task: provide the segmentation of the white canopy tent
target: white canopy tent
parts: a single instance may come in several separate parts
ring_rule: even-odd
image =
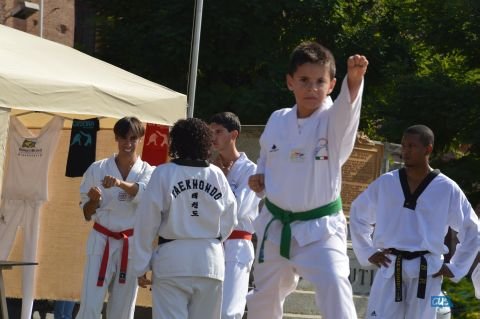
[[[2,179],[9,115],[27,111],[47,112],[80,119],[95,116],[111,118],[111,121],[102,121],[102,127],[111,127],[116,119],[126,116],[135,116],[144,122],[171,125],[178,119],[186,117],[187,99],[185,95],[140,77],[74,49],[0,24],[0,182]],[[44,124],[44,116],[26,118],[25,125],[30,126],[38,126]]]
[[[0,25],[0,107],[35,111],[56,112],[79,115],[84,114],[116,118],[127,116],[136,116],[145,122],[171,125],[175,121],[186,116],[186,96],[147,80],[66,46],[4,26]]]

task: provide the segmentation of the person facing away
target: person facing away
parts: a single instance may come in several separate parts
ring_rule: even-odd
[[[293,107],[277,110],[271,115],[260,139],[261,150],[256,174],[250,177],[249,186],[256,192],[265,194],[265,205],[254,223],[258,240],[256,261],[253,270],[255,289],[247,296],[248,319],[281,318],[283,314],[283,304],[285,299],[296,287],[300,276],[314,284],[316,305],[324,319],[353,319],[357,317],[353,301],[352,290],[349,280],[349,259],[347,255],[347,226],[340,199],[341,181],[341,168],[353,149],[359,122],[364,75],[368,64],[366,57],[361,55],[350,56],[347,61],[348,73],[342,84],[340,92],[335,102],[329,97],[336,83],[334,57],[328,49],[315,42],[303,42],[293,50],[286,79],[287,87],[293,93],[296,103]]]
[[[198,319],[212,318],[219,319],[221,315],[222,287],[225,269],[225,262],[222,243],[228,238],[237,223],[235,197],[223,172],[216,166],[210,165],[208,161],[212,144],[212,132],[206,123],[199,119],[190,118],[177,121],[170,132],[170,150],[171,162],[158,166],[153,173],[143,198],[137,210],[137,220],[134,228],[136,235],[134,243],[134,264],[139,286],[144,287],[151,284],[152,290],[153,318]],[[147,279],[146,274],[148,270],[152,270],[152,280]],[[158,246],[154,248],[151,243],[160,237]]]
[[[75,318],[80,319],[89,319],[100,318],[107,291],[109,295],[106,312],[107,318],[133,318],[138,287],[137,278],[133,271],[129,249],[129,244],[134,237],[133,227],[135,222],[135,210],[150,178],[153,168],[147,163],[141,160],[137,153],[137,148],[145,132],[143,124],[136,117],[124,117],[116,122],[113,129],[119,153],[93,163],[84,174],[80,189],[81,200],[80,204],[86,221],[93,220],[94,224],[89,236],[87,244],[87,257],[79,312]]]
[[[256,164],[249,160],[246,154],[238,151],[236,143],[241,130],[240,119],[232,112],[222,112],[212,116],[209,121],[209,126],[213,133],[213,150],[217,153],[212,163],[217,166],[223,171],[236,198],[238,224],[232,233],[224,243],[225,259],[225,276],[223,288],[222,319],[241,319],[244,313],[249,282],[250,273],[254,258],[254,250],[252,240],[252,234],[254,233],[253,222],[258,215],[258,206],[261,199],[248,186],[248,177],[256,172]]]
[[[478,219],[465,195],[457,184],[445,175],[430,167],[429,160],[434,144],[434,133],[425,125],[414,125],[404,131],[402,139],[402,156],[404,167],[384,174],[377,179],[353,201],[350,213],[350,225],[353,248],[360,263],[364,266],[374,265],[379,268],[376,274],[371,288],[366,318],[408,319],[413,318],[432,319],[436,318],[436,309],[433,305],[435,298],[442,296],[441,287],[443,277],[451,278],[456,283],[469,271],[479,247],[479,230]],[[449,263],[444,262],[443,255],[448,253],[448,247],[443,243],[449,227],[458,232],[459,244]]]

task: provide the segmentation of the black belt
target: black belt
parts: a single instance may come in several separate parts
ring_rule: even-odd
[[[168,239],[161,237],[159,237],[158,241],[158,245],[164,244],[175,240],[176,239]]]
[[[395,302],[402,302],[402,259],[411,260],[420,257],[419,283],[417,289],[417,298],[425,299],[425,295],[427,279],[427,261],[424,255],[428,254],[430,251],[417,251],[413,252],[398,250],[394,248],[390,248],[390,253],[396,256],[395,265],[394,278],[395,276]]]
[[[164,244],[175,240],[176,239],[167,239],[160,236],[158,239],[158,245]],[[219,237],[215,239],[220,240],[221,240],[221,237]]]

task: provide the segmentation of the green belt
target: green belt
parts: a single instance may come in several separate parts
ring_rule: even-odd
[[[342,202],[340,196],[336,200],[323,206],[311,210],[300,212],[293,212],[284,210],[271,202],[265,197],[265,205],[273,216],[273,217],[266,226],[259,253],[259,263],[264,262],[264,243],[267,238],[268,229],[274,220],[279,220],[283,225],[281,234],[280,255],[288,259],[290,254],[291,232],[290,224],[295,221],[303,221],[315,219],[335,214],[342,210]]]

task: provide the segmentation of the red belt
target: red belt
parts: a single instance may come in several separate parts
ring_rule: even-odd
[[[248,232],[244,231],[236,230],[234,230],[228,238],[229,239],[241,239],[252,240],[252,234]]]
[[[128,251],[129,247],[128,238],[132,236],[134,231],[133,229],[129,229],[118,232],[113,232],[101,225],[95,222],[93,228],[100,233],[118,240],[123,240],[123,244],[121,261],[119,281],[121,284],[125,283],[126,277],[127,268],[128,260]],[[106,244],[103,255],[97,282],[97,286],[102,287],[104,282],[106,271],[107,266],[109,257],[109,238],[107,238]]]

